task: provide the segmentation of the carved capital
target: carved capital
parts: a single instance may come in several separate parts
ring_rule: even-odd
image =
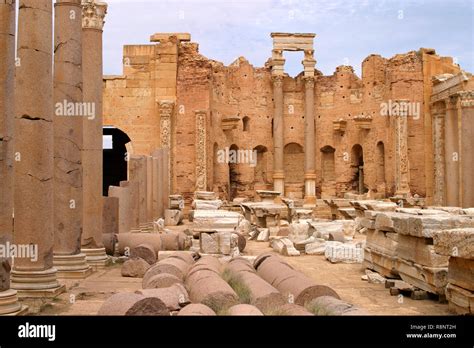
[[[281,75],[273,75],[272,77],[273,85],[276,87],[282,87],[283,85],[283,76]]]
[[[305,88],[308,89],[314,89],[315,81],[314,77],[312,76],[307,76],[303,78],[305,82]]]
[[[102,30],[105,22],[105,17],[107,10],[108,5],[104,2],[93,0],[82,0],[82,27],[88,29],[93,29]]]
[[[465,108],[466,107],[474,107],[474,91],[460,91],[462,92],[458,92],[457,95],[459,97],[460,101],[461,107]]]

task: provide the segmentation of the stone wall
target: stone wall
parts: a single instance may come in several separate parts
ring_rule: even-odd
[[[161,35],[160,42],[152,45],[124,46],[124,76],[106,76],[104,80],[104,124],[116,126],[129,134],[135,154],[147,154],[160,145],[160,114],[158,102],[164,98],[176,101],[172,114],[171,141],[172,192],[183,194],[188,203],[196,187],[196,111],[205,111],[206,137],[206,189],[218,192],[223,199],[248,196],[253,198],[255,189],[271,189],[273,169],[273,92],[270,66],[255,68],[242,56],[228,66],[202,56],[198,51],[198,44],[189,42],[187,34]],[[351,66],[339,66],[332,76],[324,76],[316,70],[314,106],[316,133],[315,139],[316,175],[317,195],[342,195],[354,189],[358,168],[352,157],[354,146],[361,145],[363,154],[364,190],[387,197],[396,193],[396,159],[395,118],[381,115],[382,105],[404,101],[419,107],[419,112],[407,121],[408,176],[411,193],[422,196],[429,195],[432,188],[430,162],[431,126],[427,116],[426,99],[431,93],[431,77],[442,72],[456,73],[461,69],[452,63],[452,58],[438,57],[433,50],[421,49],[387,59],[377,55],[371,55],[362,62],[362,78],[358,77]],[[283,82],[284,100],[284,121],[285,169],[288,177],[285,181],[286,194],[302,199],[304,188],[304,154],[293,153],[298,146],[304,150],[305,129],[304,122],[305,84],[302,73],[294,78],[285,75]],[[218,162],[217,152],[224,149],[258,150],[260,163],[255,166],[244,163],[233,165]],[[323,179],[323,158],[327,159],[329,147],[334,149],[334,173],[328,181]],[[165,87],[171,84],[174,78],[176,89]],[[175,48],[176,57],[168,53]],[[170,61],[163,66],[164,57]]]

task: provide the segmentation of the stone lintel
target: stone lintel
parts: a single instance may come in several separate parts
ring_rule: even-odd
[[[191,40],[191,34],[189,33],[156,33],[152,35],[151,34],[150,41],[153,42],[159,42],[169,40],[172,36],[176,37],[178,41],[183,42],[190,42]]]
[[[271,35],[272,38],[280,37],[291,38],[313,38],[317,35],[314,33],[292,33],[276,32],[272,32]]]

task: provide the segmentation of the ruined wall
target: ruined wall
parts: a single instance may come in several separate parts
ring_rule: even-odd
[[[196,111],[206,111],[207,145],[207,189],[219,192],[221,198],[254,197],[254,189],[272,189],[273,151],[272,119],[273,115],[273,94],[270,67],[255,68],[242,56],[228,66],[199,55],[197,43],[171,41],[166,50],[177,50],[176,62],[170,61],[165,67],[157,68],[162,63],[164,44],[124,46],[124,77],[105,77],[104,112],[105,124],[117,126],[127,133],[132,140],[133,151],[137,154],[148,154],[160,145],[160,119],[156,101],[164,98],[172,99],[173,88],[164,88],[172,83],[175,75],[175,107],[173,115],[172,147],[173,189],[190,201],[196,185]],[[353,151],[359,144],[362,148],[364,167],[364,189],[375,195],[392,195],[395,190],[395,157],[394,118],[381,115],[382,104],[405,100],[419,106],[419,114],[408,114],[408,148],[410,187],[413,193],[424,197],[430,184],[429,178],[431,129],[426,116],[426,99],[430,92],[432,75],[459,70],[450,60],[422,50],[398,55],[388,59],[372,54],[362,62],[362,77],[357,77],[350,66],[339,66],[332,76],[317,75],[315,85],[316,167],[318,195],[343,196],[344,192],[355,190],[357,167]],[[294,78],[288,76],[284,77],[285,166],[289,176],[285,186],[286,194],[300,199],[303,195],[304,155],[296,150],[304,147],[304,82],[301,74]],[[219,162],[217,152],[227,148],[242,150],[258,150],[258,158],[261,162],[256,166],[246,163],[231,165]],[[330,178],[323,178],[323,167],[332,174]],[[335,129],[337,119],[346,126]]]

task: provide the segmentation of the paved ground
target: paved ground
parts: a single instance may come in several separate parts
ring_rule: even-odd
[[[448,305],[439,303],[434,300],[420,300],[416,301],[406,297],[401,304],[397,296],[390,296],[389,291],[381,284],[373,284],[360,280],[365,271],[360,264],[332,264],[325,260],[323,256],[300,256],[298,257],[285,257],[286,261],[313,279],[318,283],[330,286],[340,295],[342,299],[358,306],[373,315],[448,315]],[[114,264],[101,271],[97,272],[85,280],[79,281],[71,281],[67,283],[68,291],[49,303],[42,302],[32,303],[30,308],[37,309],[39,315],[95,315],[106,298],[117,292],[128,291],[132,292],[141,288],[141,279],[120,277],[120,264]],[[261,253],[271,251],[267,243],[250,241],[247,245],[246,255],[257,255]]]

